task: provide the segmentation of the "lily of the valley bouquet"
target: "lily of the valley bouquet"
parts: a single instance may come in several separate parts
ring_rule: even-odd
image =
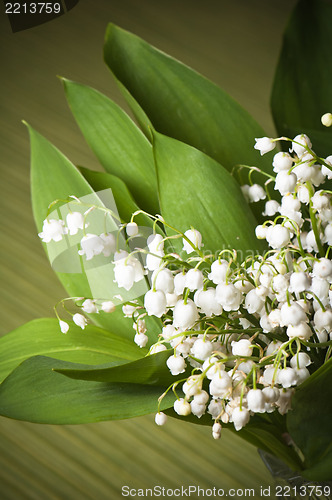
[[[332,480],[332,289],[332,168],[331,97],[332,5],[322,0],[300,0],[287,27],[272,94],[272,109],[279,137],[269,139],[252,117],[222,90],[187,67],[113,24],[108,26],[105,43],[105,59],[126,98],[139,127],[116,104],[92,88],[62,79],[69,105],[84,136],[106,172],[96,172],[73,164],[30,126],[32,203],[39,235],[68,296],[55,305],[55,318],[30,322],[1,339],[0,413],[7,417],[41,423],[72,424],[127,418],[154,412],[157,425],[165,425],[168,415],[211,426],[213,438],[220,438],[224,426],[280,460],[307,480],[324,481]]]

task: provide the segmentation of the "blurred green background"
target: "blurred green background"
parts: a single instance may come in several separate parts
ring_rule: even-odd
[[[261,123],[269,136],[274,134],[269,108],[269,95],[281,42],[282,31],[295,1],[291,0],[123,0],[81,0],[75,8],[60,18],[29,30],[13,34],[2,3],[0,15],[1,93],[0,155],[1,169],[1,318],[0,327],[3,334],[33,318],[53,315],[52,307],[64,294],[47,261],[37,236],[32,216],[29,191],[29,148],[27,132],[21,122],[23,118],[56,145],[75,163],[99,170],[98,163],[84,142],[67,106],[61,84],[55,75],[60,75],[95,87],[119,103],[123,101],[102,58],[103,38],[107,22],[111,21],[141,36],[154,45],[191,66],[221,86],[240,102]],[[153,415],[135,420],[75,426],[45,426],[0,419],[0,500],[25,499],[92,499],[97,500],[121,498],[121,487],[148,488],[158,485],[173,488],[192,484],[205,488],[249,488],[272,485],[273,481],[254,448],[226,431],[219,442],[212,440],[210,429],[171,420],[166,427],[158,428],[153,422]]]

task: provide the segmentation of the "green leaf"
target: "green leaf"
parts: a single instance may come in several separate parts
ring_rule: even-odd
[[[87,142],[107,172],[120,177],[126,184],[140,207],[153,214],[159,212],[159,205],[157,195],[157,186],[151,144],[124,111],[112,101],[99,92],[87,86],[63,79],[67,99],[72,112]]]
[[[272,168],[268,157],[262,157],[253,149],[255,137],[260,137],[265,135],[262,129],[250,115],[233,99],[217,86],[193,70],[155,48],[136,36],[110,23],[105,34],[104,58],[113,73],[148,116],[156,130],[196,147],[218,161],[230,171],[235,164],[252,164],[267,170]]]
[[[96,204],[101,205],[101,201],[90,185],[76,167],[56,148],[46,139],[28,125],[31,144],[31,187],[33,211],[38,231],[42,230],[42,223],[46,216],[48,205],[57,199],[65,199],[72,195],[79,197],[89,195]],[[91,286],[100,276],[97,272],[94,278],[90,275],[89,279],[79,263],[80,272],[65,273],[61,272],[56,273],[70,297],[92,297]],[[99,313],[91,316],[95,324],[115,332],[120,336],[132,338],[132,329],[122,312],[120,306],[114,313],[110,314]],[[71,259],[77,259],[77,248],[72,247]]]
[[[135,118],[141,129],[147,138],[151,143],[152,139],[152,133],[153,127],[151,122],[148,117],[144,111],[138,103],[128,91],[124,85],[120,81],[114,77],[115,80],[122,94],[130,108]]]
[[[0,382],[4,379],[9,373],[25,360],[31,357],[39,355],[49,356],[61,360],[92,365],[126,362],[138,359],[145,355],[146,350],[141,350],[132,342],[93,325],[87,325],[84,331],[70,321],[70,328],[67,334],[61,333],[58,320],[46,318],[31,321],[0,338]]]
[[[183,232],[187,230],[192,226],[202,234],[204,245],[204,253],[216,253],[226,248],[235,249],[244,255],[239,255],[240,259],[247,257],[247,252],[257,252],[264,248],[260,241],[255,236],[256,221],[243,196],[240,188],[232,176],[218,163],[200,151],[176,140],[156,133],[154,139],[154,148],[158,179],[162,215],[167,223]]]
[[[76,424],[130,418],[158,411],[158,397],[163,393],[164,388],[156,386],[135,384],[90,382],[71,379],[53,370],[71,366],[69,363],[42,356],[27,359],[11,373],[0,385],[0,414],[6,417],[38,423],[53,424]],[[169,408],[174,403],[175,397],[172,393],[168,393],[161,403],[161,409]]]
[[[70,369],[56,370],[71,378],[82,380],[105,382],[121,382],[164,386],[168,386],[180,379],[184,379],[186,375],[182,374],[176,377],[171,374],[166,364],[167,360],[173,352],[173,350],[166,350],[119,366],[101,367],[88,367],[85,369],[76,368]]]
[[[279,135],[290,136],[291,138],[300,133],[306,133],[312,140],[314,149],[321,156],[331,154],[331,131],[322,125],[320,119],[323,114],[332,110],[332,88],[331,84],[332,64],[331,52],[332,48],[332,3],[321,0],[300,0],[293,12],[284,34],[283,44],[275,76],[271,100],[272,112]]]
[[[111,189],[113,194],[117,209],[120,217],[123,222],[129,222],[132,214],[140,209],[134,200],[129,190],[124,182],[119,178],[113,175],[107,173],[94,171],[80,166],[79,169],[82,174],[96,192],[106,189]],[[135,221],[138,225],[152,227],[153,223],[151,219],[143,214],[141,214],[135,217]]]
[[[332,410],[332,359],[331,359],[320,368],[298,387],[292,401],[293,410],[287,414],[287,425],[291,436],[304,455],[306,468],[303,474],[305,478],[318,481],[331,480],[332,460],[332,430],[331,426]]]

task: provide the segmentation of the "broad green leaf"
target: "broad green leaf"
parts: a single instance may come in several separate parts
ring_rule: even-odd
[[[140,209],[134,200],[126,184],[119,178],[113,175],[107,173],[94,171],[80,166],[79,169],[82,174],[96,192],[106,189],[111,189],[113,193],[114,198],[119,215],[123,222],[129,222],[132,214]],[[135,221],[138,225],[150,227],[154,224],[151,219],[143,214],[141,214],[135,217]]]
[[[305,478],[319,481],[322,480],[331,480],[332,460],[332,430],[331,426],[332,410],[332,359],[331,359],[320,368],[298,387],[292,401],[292,408],[294,409],[287,414],[287,424],[289,432],[296,444],[304,454],[306,469],[303,474]]]
[[[119,80],[114,77],[117,84],[122,94],[130,108],[135,118],[141,129],[150,142],[152,140],[152,133],[153,127],[151,122],[146,114],[142,108],[126,88]]]
[[[283,44],[275,76],[271,100],[272,112],[279,135],[290,136],[291,138],[300,133],[305,133],[311,138],[314,150],[322,156],[331,154],[331,131],[322,125],[320,119],[323,114],[332,110],[332,88],[331,84],[332,66],[331,52],[332,48],[332,4],[323,0],[300,0],[293,12],[284,34]]]
[[[72,112],[87,142],[102,164],[106,171],[119,177],[125,182],[140,207],[153,214],[159,212],[159,205],[157,195],[157,186],[151,144],[125,112],[115,103],[99,92],[87,86],[63,79],[67,99]]]
[[[218,161],[230,171],[235,164],[244,164],[260,166],[265,170],[271,170],[269,157],[262,157],[253,149],[255,137],[260,137],[265,135],[262,129],[250,115],[233,99],[217,86],[190,68],[153,47],[138,37],[110,23],[106,32],[104,51],[105,61],[113,73],[144,111],[157,131],[185,142],[201,150]],[[133,112],[138,112],[133,105]]]
[[[0,382],[24,360],[37,355],[49,356],[60,360],[93,365],[127,362],[141,358],[147,351],[141,350],[132,342],[93,325],[87,325],[84,331],[73,323],[69,322],[70,328],[67,334],[61,333],[57,319],[44,318],[32,321],[16,329],[10,333],[0,338]]]
[[[55,424],[76,424],[130,418],[158,411],[158,398],[164,391],[164,387],[135,384],[89,382],[78,380],[73,380],[55,371],[60,368],[69,367],[70,363],[42,356],[38,356],[26,360],[11,373],[0,385],[0,414],[6,417],[38,423]],[[166,395],[161,404],[161,409],[169,408],[175,400],[175,396],[171,392]]]
[[[31,144],[31,187],[33,211],[38,231],[42,230],[42,223],[46,216],[48,205],[57,199],[65,199],[69,196],[74,195],[78,197],[89,195],[100,205],[100,200],[90,185],[76,167],[56,148],[46,139],[28,125]],[[91,315],[95,324],[112,331],[124,337],[132,338],[132,329],[129,320],[125,319],[119,306],[116,312],[108,314]],[[91,297],[91,287],[86,275],[83,271],[79,273],[57,273],[58,277],[66,290],[69,296]]]
[[[176,377],[171,374],[166,364],[167,359],[173,354],[173,350],[167,350],[118,366],[102,367],[88,367],[84,369],[77,368],[58,370],[61,373],[73,379],[97,381],[102,382],[119,382],[154,385],[163,385],[168,386],[180,379],[186,378],[184,374]]]
[[[226,248],[235,249],[243,254],[238,257],[245,258],[250,253],[260,251],[263,247],[260,241],[256,239],[254,230],[256,225],[255,219],[243,196],[240,188],[232,176],[218,163],[200,151],[176,140],[156,133],[154,137],[154,148],[162,215],[167,223],[183,232],[193,227],[202,233],[205,253],[215,253]]]

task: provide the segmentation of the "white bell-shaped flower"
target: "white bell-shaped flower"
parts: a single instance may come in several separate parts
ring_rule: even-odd
[[[182,390],[184,393],[188,398],[200,393],[202,388],[202,381],[203,383],[202,377],[198,375],[194,375],[194,376],[189,377],[182,387]]]
[[[297,188],[297,197],[301,203],[308,204],[309,204],[310,200],[310,194],[307,187],[304,185],[299,185]]]
[[[288,388],[297,384],[298,380],[296,372],[293,368],[289,367],[288,367],[281,369],[278,376],[278,381],[284,388]]]
[[[314,263],[313,270],[313,276],[321,279],[325,279],[329,281],[332,281],[332,260],[327,258],[320,258],[319,260]]]
[[[190,403],[182,398],[180,398],[174,402],[174,410],[178,415],[183,416],[188,416],[191,412],[191,408]]]
[[[163,344],[159,344],[157,343],[152,346],[150,350],[150,354],[157,354],[155,353],[161,352],[167,350],[167,347]]]
[[[177,375],[184,372],[186,367],[186,364],[184,358],[180,355],[173,355],[168,358],[166,363],[172,375],[176,376]]]
[[[213,349],[213,343],[210,342],[201,338],[198,338],[193,345],[191,351],[194,357],[204,361],[205,360],[211,356]]]
[[[275,200],[268,200],[265,205],[265,209],[262,215],[265,216],[269,216],[269,217],[273,216],[279,211],[280,207],[279,203]]]
[[[285,302],[281,308],[281,320],[283,326],[287,326],[291,325],[295,326],[303,322],[307,322],[307,317],[305,312],[301,306],[296,303],[289,304]]]
[[[205,373],[206,379],[207,377],[211,381],[215,375],[219,373],[221,369],[223,370],[225,369],[224,364],[219,362],[218,358],[217,358],[213,356],[204,361],[202,368]]]
[[[275,224],[268,227],[266,234],[266,239],[269,245],[273,249],[277,249],[285,247],[290,241],[290,230],[285,227],[279,224]]]
[[[74,323],[82,329],[84,329],[88,323],[87,320],[82,314],[77,313],[73,315],[73,319]]]
[[[97,235],[93,234],[88,234],[82,238],[81,243],[81,247],[82,249],[78,251],[79,255],[85,255],[87,260],[91,260],[95,256],[99,255],[103,252],[104,248],[104,243],[101,237]]]
[[[161,265],[163,261],[162,262],[162,257],[164,257],[164,242],[163,237],[159,234],[153,234],[148,237],[147,244],[148,248],[151,253],[147,254],[146,259],[146,268],[150,271],[154,271],[158,269]]]
[[[226,371],[222,370],[221,370],[213,377],[209,385],[209,390],[210,394],[214,397],[224,397],[230,390],[232,386],[232,380],[231,378]]]
[[[155,423],[160,426],[165,425],[165,424],[167,421],[167,416],[166,414],[162,412],[158,412],[155,416]]]
[[[294,389],[284,389],[280,391],[279,399],[277,400],[276,404],[278,407],[279,413],[282,415],[286,414],[291,408],[291,401],[294,393]]]
[[[147,242],[148,249],[153,253],[163,252],[164,248],[164,240],[161,234],[153,234],[148,237]]]
[[[311,280],[309,276],[306,272],[295,272],[291,274],[290,278],[290,282],[289,291],[292,293],[300,293],[304,291],[309,289],[311,284]]]
[[[114,271],[115,282],[117,283],[119,287],[124,288],[128,291],[131,289],[135,281],[135,270],[133,266],[129,264],[125,263],[125,261],[121,264],[119,264],[115,266]]]
[[[299,211],[301,208],[301,204],[299,200],[297,198],[292,195],[289,194],[282,197],[281,207],[280,208],[280,212],[282,215],[286,215],[295,211]]]
[[[253,347],[251,344],[250,340],[246,339],[241,339],[238,341],[232,341],[231,345],[232,349],[232,354],[235,356],[241,356],[250,357],[252,354]]]
[[[302,352],[298,352],[297,354],[293,356],[290,360],[290,366],[293,368],[297,368],[302,369],[300,368],[305,368],[308,366],[312,363],[310,356],[306,353]]]
[[[311,337],[313,333],[310,327],[306,322],[302,321],[296,325],[288,325],[286,332],[289,338],[299,338],[306,341]]]
[[[325,164],[326,162],[328,166],[323,165],[322,168],[322,174],[328,178],[328,179],[332,179],[332,155],[329,155],[325,160]],[[331,168],[329,168],[330,166]]]
[[[138,226],[135,222],[131,222],[126,225],[126,232],[128,237],[133,237],[137,235],[139,231]]]
[[[82,213],[78,212],[67,213],[66,221],[70,236],[71,235],[76,235],[79,229],[83,229],[84,223],[84,216]]]
[[[165,294],[169,293],[173,293],[174,289],[174,279],[173,274],[169,269],[165,268],[162,268],[164,269],[154,271],[152,275],[151,280],[154,285],[155,290],[162,290]]]
[[[332,331],[332,310],[330,309],[323,310],[320,308],[315,312],[314,317],[314,324],[317,331],[320,332],[324,330],[329,333]]]
[[[238,407],[235,408],[232,413],[231,418],[230,420],[233,422],[234,426],[237,431],[241,430],[249,421],[250,419],[250,414],[248,409],[242,406],[242,408]]]
[[[259,239],[266,239],[266,238],[268,227],[263,225],[257,225],[255,229],[255,234],[258,240]]]
[[[137,332],[135,335],[134,340],[134,341],[140,348],[145,347],[148,341],[148,337],[146,334]]]
[[[293,163],[293,159],[289,153],[282,152],[278,152],[274,157],[273,160],[273,164],[272,162],[274,172],[278,173],[282,170],[287,170],[287,171],[292,167]]]
[[[69,328],[69,324],[66,322],[62,320],[59,320],[59,324],[61,332],[65,334],[68,332]]]
[[[185,235],[187,239],[189,239],[192,244],[199,249],[202,247],[202,237],[200,233],[200,232],[195,229],[191,229],[193,230],[188,230],[183,234]],[[193,246],[185,239],[183,239],[183,250],[188,254],[192,253],[194,250]]]
[[[261,413],[265,412],[265,399],[262,390],[258,389],[250,389],[247,394],[247,401],[248,409],[256,413]]]
[[[187,299],[187,301],[185,304],[184,300],[179,300],[174,308],[173,315],[173,322],[174,326],[179,328],[186,329],[191,328],[198,321],[199,317],[198,311],[196,305],[191,299]]]
[[[314,276],[312,279],[310,289],[321,301],[325,302],[325,299],[328,299],[330,286],[328,280],[319,278]]]
[[[216,291],[216,299],[221,305],[225,311],[234,311],[239,309],[241,302],[242,304],[243,297],[240,291],[231,283],[227,284],[226,283],[222,283],[217,286]]]
[[[249,314],[254,314],[260,311],[264,306],[264,301],[257,293],[256,289],[251,289],[247,294],[245,298],[245,301],[244,306],[247,310]]]
[[[227,272],[229,267],[229,263],[227,260],[221,259],[220,261],[218,260],[214,261],[211,266],[211,271],[208,276],[211,281],[215,284],[217,285],[221,283],[225,283],[226,282]]]
[[[312,148],[312,144],[309,138],[306,134],[299,134],[293,139],[291,152],[295,152],[299,158],[304,157],[302,156],[308,153],[306,147]]]
[[[100,235],[100,237],[103,241],[104,247],[102,252],[105,257],[108,257],[116,252],[116,240],[115,235],[111,233],[105,234],[104,233]]]
[[[263,187],[258,184],[254,184],[249,187],[247,194],[249,199],[249,202],[257,202],[266,198],[266,192]]]
[[[179,295],[181,295],[183,292],[186,285],[186,275],[181,272],[177,274],[176,274],[174,278],[174,291]]]
[[[169,324],[162,328],[162,336],[165,340],[169,340],[170,338],[175,336],[177,333],[177,331],[173,325]]]
[[[297,180],[297,176],[293,173],[288,173],[287,171],[283,170],[277,174],[275,182],[275,186],[274,189],[280,192],[281,195],[287,195],[288,193],[292,193],[294,192]]]
[[[208,413],[211,414],[212,418],[214,419],[218,418],[223,411],[223,406],[220,400],[214,399],[210,402],[210,403],[208,407]]]
[[[203,288],[203,283],[204,277],[202,272],[198,269],[190,269],[185,276],[185,286],[190,289],[189,290],[193,292],[193,291],[198,290]]]
[[[196,416],[196,417],[201,418],[201,416],[205,414],[206,410],[206,404],[199,404],[194,398],[190,403],[191,409],[191,413]]]
[[[52,240],[56,242],[61,241],[64,234],[67,234],[67,230],[63,221],[54,219],[45,219],[43,222],[43,227],[42,232],[38,233],[38,235],[42,240],[43,242],[48,243]]]
[[[208,393],[204,390],[202,390],[200,391],[194,395],[194,400],[198,403],[196,404],[205,405],[208,403],[210,397]]]
[[[274,403],[279,399],[280,393],[279,389],[275,387],[266,387],[262,389],[262,391],[264,398],[265,402],[269,404],[273,404]]]
[[[101,310],[106,313],[110,313],[114,312],[116,308],[114,303],[111,301],[103,301],[101,305]]]
[[[97,307],[94,300],[90,299],[86,299],[83,303],[82,306],[82,310],[87,313],[97,313],[98,311]]]
[[[263,155],[272,150],[276,147],[276,142],[271,138],[265,137],[261,137],[263,138],[255,138],[256,144],[255,142],[254,149],[260,151],[261,155]]]
[[[160,318],[164,314],[165,314],[167,309],[166,304],[166,297],[164,292],[160,290],[155,290],[151,289],[145,294],[144,301],[144,306],[149,316],[153,315]]]
[[[217,302],[216,297],[216,290],[210,286],[207,290],[199,290],[194,294],[194,301],[198,308],[199,307],[201,312],[207,316],[210,317],[214,315],[220,315],[222,312],[222,306]]]
[[[212,427],[212,435],[215,440],[220,439],[221,435],[222,426],[221,425],[219,422],[215,422]]]

